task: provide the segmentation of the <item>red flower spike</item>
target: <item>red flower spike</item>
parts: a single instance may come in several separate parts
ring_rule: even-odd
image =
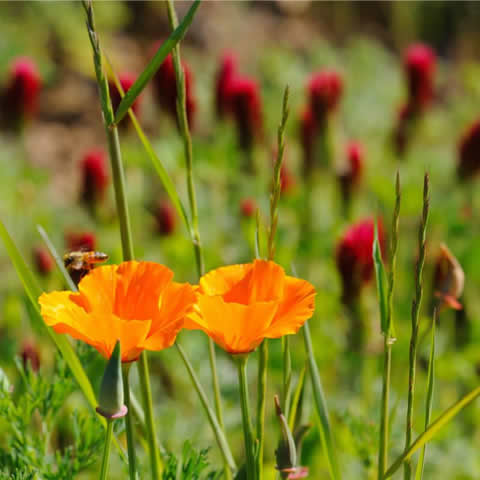
[[[374,222],[371,218],[357,223],[350,227],[343,235],[337,245],[336,252],[336,262],[338,270],[342,280],[343,288],[342,300],[344,304],[351,304],[357,299],[361,291],[362,287],[372,279],[374,268],[372,256],[372,252],[374,237]],[[384,252],[385,238],[382,221],[379,219],[377,222],[379,240],[381,251]]]
[[[217,117],[221,118],[224,117],[227,113],[231,111],[230,97],[229,93],[230,83],[236,73],[237,67],[237,59],[233,54],[228,52],[223,55],[220,66],[217,74],[216,81],[215,96]]]
[[[262,136],[262,105],[260,95],[259,86],[254,80],[247,77],[234,76],[229,83],[228,94],[230,101],[233,116],[236,123],[240,147],[247,151],[251,149],[256,139]]]
[[[46,248],[39,246],[33,249],[33,259],[36,270],[40,275],[45,276],[49,274],[53,270],[54,266],[54,261],[52,257]]]
[[[42,80],[35,63],[30,59],[26,57],[19,57],[13,61],[10,69],[8,81],[3,93],[3,107],[8,120],[14,124],[31,119],[37,111],[37,107],[39,94],[41,88]]]
[[[308,84],[310,107],[314,115],[317,122],[321,125],[326,121],[328,114],[332,112],[337,108],[343,92],[343,80],[340,74],[331,70],[325,70],[312,75]]]
[[[92,232],[68,232],[65,236],[65,242],[69,251],[92,251],[96,250],[97,243],[95,234]]]
[[[177,111],[176,107],[177,97],[177,89],[175,73],[172,56],[169,53],[153,78],[153,83],[154,95],[159,105],[174,118],[177,119]],[[196,109],[196,101],[193,94],[193,76],[190,69],[186,63],[182,61],[182,65],[185,77],[186,103],[187,116],[190,128],[193,128],[194,120],[194,116]]]
[[[25,341],[22,345],[20,353],[24,369],[26,369],[29,362],[30,367],[33,372],[38,372],[40,368],[40,357],[38,349],[36,345],[31,341]]]
[[[423,110],[430,105],[433,98],[434,90],[434,76],[436,64],[436,59],[434,51],[428,46],[420,43],[412,45],[406,50],[404,62],[408,85],[409,102],[417,110]]]
[[[125,94],[129,90],[135,82],[136,78],[134,74],[128,72],[124,72],[118,75],[118,79]],[[109,80],[109,91],[113,109],[115,112],[120,104],[122,98],[113,80]],[[139,95],[134,102],[131,107],[136,116],[140,115],[141,101],[141,95]]]
[[[458,151],[458,157],[457,172],[461,180],[464,180],[472,178],[480,173],[480,120],[475,121],[463,135],[459,144]]]
[[[82,196],[83,200],[89,207],[93,207],[97,202],[102,200],[109,181],[107,161],[106,153],[100,149],[93,149],[86,153],[81,163],[82,177]]]
[[[241,201],[240,208],[241,213],[243,217],[248,218],[253,217],[257,209],[256,201],[251,198],[246,198]]]
[[[156,226],[159,233],[166,236],[171,234],[174,232],[176,225],[176,220],[175,209],[168,200],[162,200],[158,205],[155,210],[155,214]]]

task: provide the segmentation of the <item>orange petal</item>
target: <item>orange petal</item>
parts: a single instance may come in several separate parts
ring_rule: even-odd
[[[278,305],[274,302],[260,302],[250,305],[243,305],[236,303],[227,303],[219,296],[212,296],[200,295],[198,299],[198,308],[200,315],[193,317],[199,328],[204,331],[219,345],[229,353],[246,353],[254,350],[263,340],[265,331],[273,320]]]
[[[183,284],[174,282],[171,282],[167,287],[160,298],[160,308],[157,314],[153,320],[151,330],[148,337],[143,344],[144,348],[151,350],[161,350],[172,345],[179,331],[183,326],[186,316],[193,311],[193,307],[196,299],[193,287],[187,283]]]
[[[95,310],[96,311],[107,312],[111,313],[113,310],[117,281],[117,273],[118,265],[107,265],[94,269],[80,281],[79,286],[80,295],[74,297],[73,301],[83,308],[88,312]]]
[[[142,262],[130,261],[122,263],[118,268],[117,273],[117,284],[115,300],[113,312],[121,318],[143,320],[153,319],[158,313],[158,304],[160,296],[173,277],[173,272],[165,266],[151,262]]]
[[[207,295],[223,295],[229,291],[247,275],[252,268],[252,264],[238,264],[218,268],[202,276],[200,280],[200,288],[202,292]]]
[[[263,302],[267,301],[280,300],[283,295],[283,287],[285,275],[283,268],[271,261],[255,260],[252,265],[252,268],[244,278],[223,295],[225,301],[245,304],[249,304],[260,301]]]
[[[274,320],[271,324],[265,336],[268,338],[277,338],[287,334],[293,334],[313,315],[315,307],[315,289],[309,282],[293,277],[286,276],[284,296]]]

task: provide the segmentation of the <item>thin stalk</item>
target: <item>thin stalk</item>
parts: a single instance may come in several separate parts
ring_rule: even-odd
[[[388,461],[389,425],[390,425],[389,414],[389,405],[391,378],[392,346],[395,340],[392,335],[393,329],[393,295],[395,283],[396,265],[398,242],[399,219],[401,198],[400,179],[399,173],[397,171],[396,180],[396,200],[392,222],[390,250],[391,267],[389,275],[389,279],[387,301],[387,317],[386,326],[387,330],[384,333],[384,363],[381,410],[380,431],[380,442],[378,462],[378,479],[382,480]]]
[[[124,401],[128,412],[125,418],[125,428],[127,440],[128,465],[129,467],[129,480],[137,480],[136,467],[136,461],[133,430],[132,414],[131,409],[130,394],[129,373],[131,365],[130,363],[124,363],[122,366],[122,371],[124,391]]]
[[[415,297],[412,304],[412,329],[409,353],[409,379],[406,424],[405,449],[409,448],[412,440],[414,395],[416,374],[416,361],[418,341],[419,321],[419,315],[423,292],[422,278],[426,247],[426,228],[428,219],[429,207],[429,179],[428,174],[425,174],[424,181],[422,217],[419,230],[419,255],[416,266],[415,285],[416,289],[415,293]],[[404,469],[404,480],[411,480],[412,474],[412,463],[410,458],[405,460]]]
[[[157,438],[153,413],[153,407],[150,382],[148,381],[150,377],[149,372],[149,367],[146,352],[144,351],[141,355],[138,365],[139,377],[142,394],[144,401],[145,422],[147,429],[147,435],[149,446],[150,463],[151,467],[152,479],[156,479],[160,478],[161,462],[159,455],[159,451],[156,445],[156,438]]]
[[[191,227],[190,234],[194,250],[195,257],[198,275],[200,277],[205,273],[201,242],[198,221],[198,211],[194,181],[193,166],[193,154],[192,141],[188,121],[186,105],[186,89],[184,72],[181,64],[180,47],[178,43],[172,51],[172,55],[176,79],[177,95],[177,116],[181,134],[183,139],[186,164],[187,178],[187,186],[191,219]],[[223,414],[219,382],[216,363],[215,346],[212,339],[208,338],[209,359],[212,378],[212,385],[214,393],[216,415],[222,430],[224,429]],[[167,0],[167,8],[169,21],[171,29],[174,30],[178,27],[178,20],[172,0]],[[229,470],[226,465],[225,472],[227,478],[230,478]]]
[[[257,422],[256,429],[256,438],[258,442],[256,460],[256,469],[259,480],[263,480],[263,463],[264,443],[265,421],[266,400],[267,386],[267,380],[268,358],[269,354],[268,345],[268,339],[265,339],[260,346],[259,352],[258,375],[257,380],[258,386],[257,407],[256,418]]]
[[[232,454],[223,430],[219,424],[217,417],[209,405],[207,397],[185,352],[179,343],[177,341],[175,345],[188,371],[190,378],[209,420],[223,459],[225,464],[228,465],[229,470],[235,472],[237,468]]]
[[[284,414],[286,418],[289,418],[290,405],[291,397],[291,390],[292,370],[290,349],[289,342],[289,336],[283,336],[282,339],[283,361],[283,399],[284,403],[283,408]]]
[[[251,422],[251,417],[248,393],[248,384],[246,371],[246,367],[248,358],[248,354],[240,354],[233,357],[237,365],[242,415],[243,428],[244,432],[245,452],[247,464],[247,480],[254,480],[257,478],[255,460],[253,440],[253,434]]]
[[[99,479],[102,480],[106,480],[108,477],[109,461],[111,448],[111,444],[113,429],[113,420],[109,419],[107,422],[107,427],[105,440],[104,451],[102,460],[100,476]]]
[[[125,178],[117,126],[114,122],[114,115],[109,92],[108,82],[103,70],[101,49],[95,27],[92,0],[84,0],[84,6],[87,18],[87,28],[93,52],[94,65],[99,91],[105,129],[108,143],[117,211],[119,220],[122,246],[123,261],[134,260],[134,253],[125,184]],[[148,376],[148,364],[147,353],[143,351],[141,362],[138,367],[141,384],[147,386],[142,391],[144,408],[150,407],[150,415],[146,415],[147,429],[149,436],[149,443],[152,473],[154,480],[159,477],[155,473],[159,471],[159,462],[157,442],[156,436],[151,433],[155,431],[153,416],[151,407],[152,403],[151,395],[150,380]]]

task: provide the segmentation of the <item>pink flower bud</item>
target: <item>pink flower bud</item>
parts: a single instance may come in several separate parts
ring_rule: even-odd
[[[38,246],[33,249],[33,258],[36,271],[41,275],[44,276],[48,275],[54,268],[54,261],[52,257],[48,251],[45,247]]]
[[[310,106],[316,120],[320,126],[324,124],[329,113],[333,112],[337,108],[343,92],[343,80],[339,73],[331,70],[325,70],[320,72],[313,74],[309,80],[308,87]]]
[[[311,108],[307,108],[301,115],[300,120],[300,129],[301,143],[303,151],[303,170],[306,177],[310,175],[314,166],[314,152],[316,128],[315,119]]]
[[[229,90],[229,84],[236,73],[237,67],[237,61],[235,56],[231,53],[225,53],[221,61],[220,67],[217,74],[215,96],[217,117],[222,118],[231,110]]]
[[[97,243],[95,234],[92,232],[68,232],[65,236],[65,242],[69,251],[95,251]]]
[[[374,222],[371,218],[357,223],[350,227],[343,235],[337,245],[336,252],[336,262],[338,270],[342,280],[343,290],[342,301],[346,304],[353,303],[358,297],[361,291],[362,287],[372,279],[374,266],[372,256],[372,252],[374,237]],[[384,249],[385,239],[383,225],[380,219],[377,222],[379,242],[382,252]]]
[[[240,208],[241,213],[243,217],[248,218],[249,218],[254,216],[257,209],[257,206],[255,200],[251,198],[246,198],[241,201]]]
[[[93,207],[99,201],[101,201],[108,185],[109,179],[106,153],[100,149],[93,149],[86,153],[81,163],[82,179],[82,196],[83,200],[89,207]]]
[[[42,81],[40,75],[34,62],[30,59],[26,57],[21,57],[14,60],[11,66],[6,86],[3,92],[3,106],[8,122],[17,125],[22,122],[30,120],[33,117],[37,110],[38,99]]]
[[[237,128],[239,143],[242,148],[247,151],[251,149],[255,140],[262,136],[262,107],[259,88],[258,84],[252,79],[246,77],[234,76],[229,83],[228,94],[231,104],[232,112]]]
[[[159,233],[166,236],[171,234],[174,232],[176,225],[176,216],[174,207],[172,206],[170,202],[166,200],[160,201],[155,210],[154,214],[156,222],[156,226]]]
[[[134,74],[128,72],[124,72],[118,75],[118,79],[125,94],[132,86],[135,82],[136,78]],[[120,104],[122,98],[113,80],[109,80],[109,91],[114,112],[115,112]],[[140,115],[141,99],[141,94],[136,99],[131,107],[136,116]]]
[[[37,347],[34,342],[30,341],[25,341],[22,345],[20,353],[24,369],[26,369],[28,363],[30,363],[30,367],[33,372],[38,372],[40,367],[40,356]]]
[[[461,139],[458,149],[458,157],[457,172],[460,178],[463,180],[471,178],[477,175],[480,171],[480,120],[478,120],[472,124],[464,134]]]
[[[422,44],[413,44],[406,50],[404,63],[408,86],[409,103],[417,110],[422,110],[429,106],[433,98],[434,90],[434,77],[436,62],[435,54],[429,46]]]
[[[159,105],[176,120],[177,118],[177,110],[176,106],[177,98],[177,87],[172,55],[170,53],[165,59],[153,79],[153,83],[154,95]],[[186,63],[182,61],[182,65],[185,77],[186,103],[187,116],[190,128],[193,128],[196,103],[193,93],[193,76],[190,69]]]

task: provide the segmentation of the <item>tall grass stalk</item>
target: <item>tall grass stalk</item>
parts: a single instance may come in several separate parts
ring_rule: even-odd
[[[113,419],[108,419],[107,422],[107,429],[105,438],[104,449],[102,460],[100,475],[100,480],[107,480],[108,476],[109,463],[112,439],[113,429]]]
[[[122,370],[124,393],[124,401],[127,408],[127,414],[125,417],[125,428],[127,439],[128,466],[129,470],[129,480],[136,480],[137,478],[136,458],[133,433],[133,424],[131,410],[131,402],[130,391],[129,374],[131,365],[130,363],[122,364]]]
[[[125,184],[125,177],[119,139],[118,128],[114,121],[114,115],[109,92],[109,85],[103,69],[101,48],[95,26],[93,11],[93,5],[91,0],[84,0],[83,3],[86,14],[86,23],[92,49],[96,77],[99,91],[105,129],[107,137],[115,196],[120,228],[123,257],[124,261],[133,260],[134,254],[133,245]],[[158,451],[153,414],[147,352],[143,351],[138,366],[138,370],[142,388],[142,393],[150,454],[152,475],[153,480],[159,478],[160,472],[160,461]],[[133,432],[127,430],[129,443],[133,443]],[[134,450],[133,446],[128,448],[130,464],[130,455]],[[132,413],[128,413],[126,418],[131,418]],[[130,402],[129,396],[126,401]]]
[[[198,222],[198,211],[194,181],[193,170],[193,154],[192,141],[188,121],[186,106],[186,89],[184,72],[181,63],[180,48],[178,43],[172,51],[173,61],[176,79],[177,93],[177,116],[181,134],[183,139],[186,163],[187,177],[187,185],[191,219],[191,229],[190,233],[194,250],[198,275],[202,276],[205,272]],[[214,395],[216,414],[221,428],[224,430],[223,413],[218,375],[217,370],[215,347],[213,340],[209,337],[208,344],[209,359],[212,378],[212,384]],[[178,20],[172,0],[167,0],[167,4],[168,16],[171,29],[174,30],[178,27]],[[225,472],[227,478],[231,478],[231,473],[226,465]]]
[[[419,316],[423,292],[422,278],[426,248],[426,229],[428,220],[429,208],[429,177],[426,173],[424,178],[423,199],[423,205],[422,216],[419,229],[418,238],[419,249],[418,258],[416,265],[415,280],[415,297],[412,304],[412,328],[409,353],[409,376],[408,397],[406,422],[405,449],[408,449],[412,441],[413,421],[414,400],[416,371],[416,361],[418,341],[419,321]],[[409,457],[405,460],[404,469],[404,480],[411,480],[412,476],[412,465],[411,458]]]
[[[396,180],[396,199],[392,223],[390,249],[390,258],[391,266],[388,281],[388,286],[386,318],[386,329],[383,333],[384,337],[384,363],[381,408],[380,431],[380,439],[378,463],[378,479],[382,480],[388,460],[389,424],[389,406],[391,375],[392,346],[395,340],[392,334],[393,330],[393,297],[395,281],[398,240],[399,219],[401,198],[400,179],[399,173],[397,171]]]

